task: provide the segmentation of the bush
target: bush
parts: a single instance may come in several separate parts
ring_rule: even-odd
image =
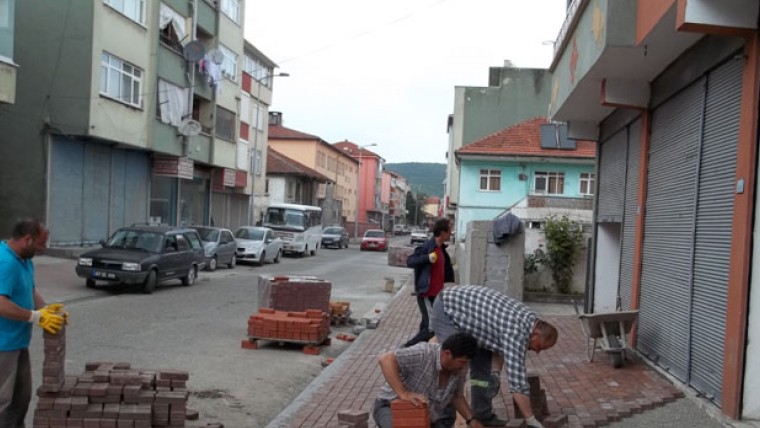
[[[576,222],[570,220],[565,216],[558,219],[552,216],[548,220],[545,225],[545,229],[547,252],[547,265],[552,271],[552,277],[555,285],[560,292],[566,294],[570,292],[573,276],[573,270],[576,260],[578,254],[583,242],[583,235],[581,226]]]

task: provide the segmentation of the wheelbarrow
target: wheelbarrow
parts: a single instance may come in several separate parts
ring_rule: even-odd
[[[578,309],[577,303],[574,302],[576,313],[581,323],[584,334],[587,339],[587,354],[589,362],[593,361],[594,355],[597,348],[597,341],[600,340],[599,347],[609,355],[610,361],[614,368],[620,368],[623,364],[628,346],[627,334],[629,334],[632,327],[637,318],[638,310],[585,314],[580,313]]]

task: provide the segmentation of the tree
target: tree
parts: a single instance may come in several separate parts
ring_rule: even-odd
[[[555,285],[561,293],[569,293],[571,288],[573,277],[573,270],[575,262],[583,241],[583,235],[581,226],[576,222],[569,220],[565,215],[558,219],[552,215],[547,221],[544,228],[546,239],[546,263],[552,271],[552,276]]]
[[[419,226],[419,223],[423,221],[425,217],[424,213],[422,210],[424,201],[427,197],[427,195],[423,193],[416,193],[410,190],[406,195],[406,205],[407,209],[406,220],[407,225]]]

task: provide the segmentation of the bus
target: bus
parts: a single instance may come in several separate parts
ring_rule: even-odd
[[[282,203],[269,205],[262,225],[273,229],[276,236],[281,238],[283,242],[283,252],[302,256],[315,255],[320,244],[322,232],[322,208],[315,206]]]

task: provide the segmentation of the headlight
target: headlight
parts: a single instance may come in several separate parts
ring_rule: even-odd
[[[82,266],[92,266],[92,262],[93,262],[92,258],[88,258],[80,257],[78,260],[78,264]]]
[[[136,263],[123,263],[122,266],[122,270],[127,271],[139,271],[142,269],[141,268],[140,264]]]

